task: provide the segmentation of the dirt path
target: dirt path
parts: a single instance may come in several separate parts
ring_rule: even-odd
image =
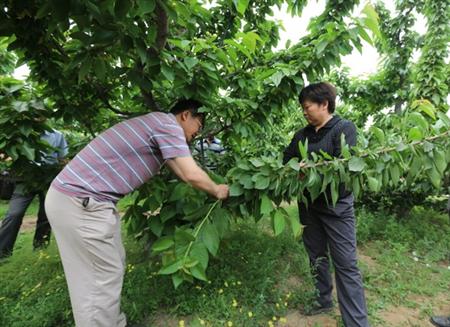
[[[25,232],[34,231],[36,225],[36,221],[37,217],[33,215],[27,215],[25,216],[24,216],[22,224],[20,230],[20,232]]]

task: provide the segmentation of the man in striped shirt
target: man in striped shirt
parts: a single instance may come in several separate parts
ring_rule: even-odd
[[[125,315],[120,310],[120,300],[125,264],[125,254],[121,239],[119,215],[115,205],[117,201],[146,182],[166,164],[177,176],[194,187],[209,193],[219,199],[228,198],[228,186],[224,184],[219,185],[213,182],[205,172],[197,166],[191,155],[187,142],[191,141],[202,127],[204,117],[197,109],[203,105],[195,100],[181,100],[173,107],[170,113],[154,112],[121,122],[103,132],[87,145],[64,169],[53,181],[46,199],[46,209],[50,223],[54,231],[66,277],[76,326],[90,327],[99,326],[126,326]]]

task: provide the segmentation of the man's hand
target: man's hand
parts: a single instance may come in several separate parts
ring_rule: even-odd
[[[196,188],[204,191],[214,196],[218,199],[226,199],[229,193],[229,189],[228,185],[224,184],[219,184],[219,185],[212,181],[210,177],[199,167],[191,157],[179,157],[167,160],[167,164],[175,174],[181,178],[184,181],[190,184]]]
[[[216,198],[220,200],[224,200],[224,199],[228,198],[229,194],[229,186],[225,184],[219,184],[218,186],[217,184],[216,195],[215,193]]]

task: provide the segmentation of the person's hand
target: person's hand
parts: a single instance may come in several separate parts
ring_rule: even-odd
[[[216,193],[215,195],[217,199],[222,200],[226,199],[229,195],[229,186],[225,184],[221,184],[217,185]]]
[[[298,175],[298,179],[303,181],[306,176],[304,172],[300,171]],[[302,160],[299,164],[300,170],[301,170],[306,167],[307,167],[307,164],[303,161]]]

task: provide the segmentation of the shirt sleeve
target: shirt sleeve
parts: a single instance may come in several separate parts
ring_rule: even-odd
[[[68,145],[63,134],[61,133],[60,137],[60,141],[58,147],[58,158],[62,159],[63,158],[67,156],[68,152]]]
[[[151,137],[153,141],[155,146],[158,147],[164,160],[170,159],[178,157],[187,157],[192,155],[186,141],[183,130],[180,126],[173,124],[163,124],[159,125],[153,129],[153,134]]]
[[[299,150],[298,147],[298,143],[300,140],[300,133],[302,132],[297,132],[294,136],[290,143],[286,148],[283,153],[283,164],[286,164],[291,159],[295,157],[299,158],[300,156]]]
[[[357,142],[357,130],[355,125],[350,121],[345,121],[343,124],[342,128],[338,134],[337,133],[337,138],[335,141],[335,152],[334,154],[337,158],[341,153],[341,135],[344,134],[346,144],[350,146],[351,147],[355,146]]]

